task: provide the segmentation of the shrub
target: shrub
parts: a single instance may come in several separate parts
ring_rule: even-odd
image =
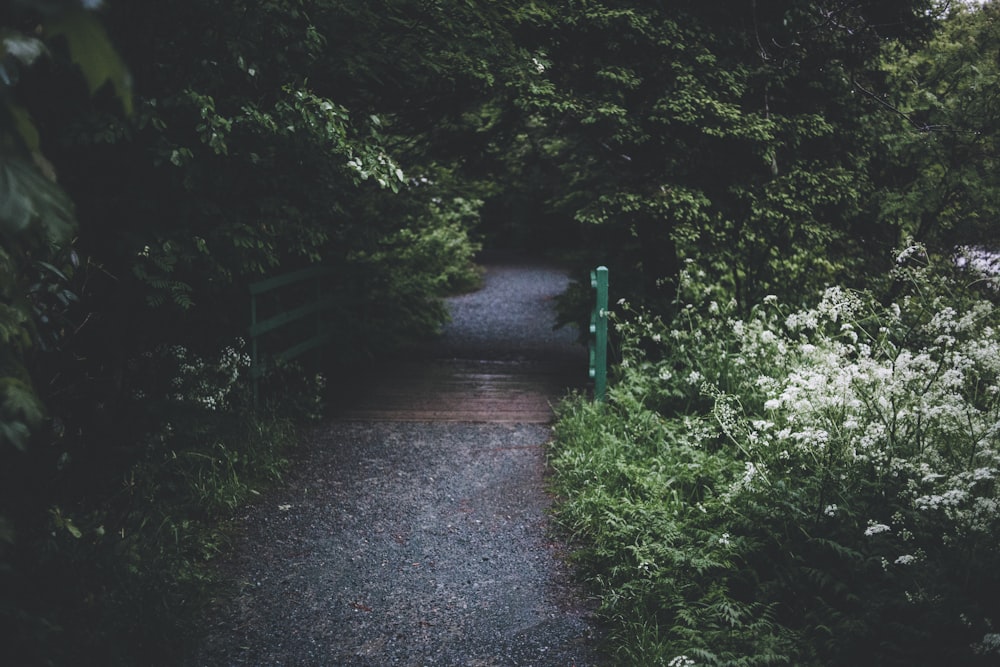
[[[180,345],[160,346],[130,361],[131,393],[128,410],[141,416],[132,446],[96,460],[82,452],[65,453],[55,466],[34,464],[24,457],[8,457],[3,490],[4,508],[17,508],[0,521],[0,578],[3,655],[18,664],[102,664],[107,665],[174,664],[199,632],[198,621],[213,587],[211,560],[228,545],[227,517],[281,477],[287,451],[296,438],[295,420],[273,411],[250,412],[247,361],[239,341],[211,354],[200,354]],[[320,389],[288,386],[285,392],[287,402],[316,406],[311,392]]]
[[[893,278],[897,297],[885,306],[869,293],[828,288],[816,307],[788,312],[769,297],[744,320],[729,316],[730,307],[713,300],[685,305],[670,325],[636,312],[619,320],[623,358],[606,406],[574,400],[561,407],[551,458],[562,503],[558,516],[586,545],[581,554],[601,592],[604,611],[614,623],[613,642],[629,664],[750,665],[765,664],[848,665],[994,664],[998,656],[1000,569],[997,478],[1000,474],[1000,356],[996,340],[998,314],[989,292],[965,285],[971,274],[933,268],[919,247],[902,252]]]

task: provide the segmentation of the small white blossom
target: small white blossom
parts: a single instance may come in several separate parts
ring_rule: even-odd
[[[925,251],[922,245],[914,244],[904,249],[897,255],[896,260],[897,264],[903,265],[911,256],[923,254]]]
[[[890,526],[870,520],[866,529],[864,533],[866,536],[870,536],[881,533],[891,531]]]
[[[951,489],[942,494],[932,494],[919,497],[914,501],[917,508],[923,510],[934,510],[942,508],[956,507],[968,498],[968,492],[961,489]]]
[[[990,480],[994,479],[995,473],[996,471],[991,468],[981,467],[976,469],[972,473],[972,480],[977,481]]]
[[[975,653],[981,655],[996,655],[1000,654],[1000,633],[991,633],[984,634],[983,640],[973,645]]]

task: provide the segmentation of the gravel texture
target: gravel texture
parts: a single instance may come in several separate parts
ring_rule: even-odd
[[[599,639],[591,608],[572,581],[563,546],[553,534],[547,513],[552,500],[546,495],[544,446],[551,434],[546,424],[521,423],[333,420],[318,427],[302,448],[285,484],[241,518],[242,536],[222,572],[232,583],[231,597],[219,601],[204,644],[188,665],[332,665],[343,666],[424,665],[576,667],[602,664],[595,649]],[[450,300],[454,320],[431,350],[435,358],[514,360],[554,369],[582,359],[572,331],[552,332],[551,298],[566,286],[566,276],[553,268],[523,264],[488,266],[484,290]]]
[[[476,292],[450,299],[448,305],[453,320],[446,325],[443,336],[432,349],[436,355],[474,359],[539,361],[550,364],[584,361],[580,372],[586,371],[585,351],[575,343],[578,334],[574,327],[555,328],[555,299],[570,283],[564,272],[549,266],[508,261],[487,265],[483,288]]]

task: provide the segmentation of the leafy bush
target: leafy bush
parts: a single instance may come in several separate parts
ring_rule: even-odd
[[[168,664],[205,591],[206,560],[225,544],[218,522],[279,474],[299,420],[318,415],[323,372],[373,357],[440,326],[445,316],[441,295],[475,280],[469,231],[478,218],[479,196],[450,186],[465,178],[434,178],[440,185],[420,188],[407,173],[413,164],[456,162],[468,152],[466,144],[428,159],[425,133],[446,134],[443,119],[482,104],[486,91],[455,96],[452,84],[425,94],[426,83],[443,81],[427,50],[410,47],[420,58],[399,57],[398,38],[407,6],[389,2],[390,13],[313,1],[113,3],[94,16],[100,2],[22,1],[5,5],[0,82],[0,451],[0,664]],[[324,292],[339,304],[337,341],[327,352],[328,368],[287,365],[262,380],[265,410],[250,412],[245,354],[230,342],[247,329],[247,284],[321,261],[337,270]],[[386,35],[390,57],[384,60],[369,47],[373,34]],[[443,39],[433,60],[450,59],[452,42]],[[400,63],[412,64],[421,76],[399,76]],[[445,112],[427,111],[429,98],[438,96]],[[391,80],[413,92],[398,96]]]
[[[3,506],[20,508],[0,524],[0,583],[4,654],[19,664],[173,664],[191,639],[198,637],[197,619],[213,585],[209,561],[227,546],[226,517],[279,479],[286,464],[285,453],[298,434],[292,420],[270,411],[250,412],[246,357],[238,340],[215,354],[199,354],[179,345],[158,347],[129,361],[131,388],[126,412],[143,415],[130,425],[136,442],[96,462],[83,450],[69,450],[54,463],[33,453],[7,453],[0,494]],[[314,407],[317,387],[285,386],[286,401]]]
[[[921,248],[901,252],[893,278],[896,298],[885,305],[868,293],[829,288],[816,307],[786,312],[774,298],[765,299],[746,320],[736,318],[687,274],[681,288],[699,293],[669,325],[637,312],[617,323],[623,343],[620,376],[605,406],[574,400],[562,406],[551,458],[562,503],[558,517],[586,546],[581,554],[601,592],[604,610],[614,625],[613,642],[627,664],[718,665],[854,665],[993,664],[997,663],[1000,579],[998,485],[1000,470],[1000,358],[995,340],[1000,314],[990,299],[996,294],[953,268],[933,268]]]

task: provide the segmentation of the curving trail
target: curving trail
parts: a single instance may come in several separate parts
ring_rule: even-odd
[[[586,356],[571,331],[553,331],[552,299],[568,284],[565,275],[554,268],[531,264],[487,265],[484,290],[449,300],[453,319],[440,339],[420,356],[364,380],[350,403],[341,406],[304,446],[286,485],[243,517],[244,536],[224,570],[233,583],[233,598],[220,602],[208,638],[190,665],[318,665],[345,666],[426,665],[570,667],[601,664],[596,652],[597,634],[590,608],[573,582],[548,522],[543,445],[549,440],[550,402],[585,380]]]

